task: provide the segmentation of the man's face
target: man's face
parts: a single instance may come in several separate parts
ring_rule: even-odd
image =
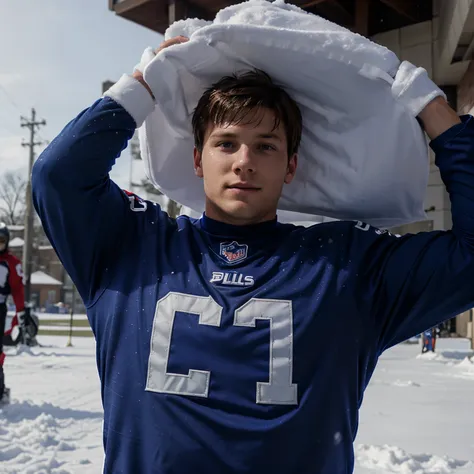
[[[194,164],[197,176],[203,178],[206,198],[206,215],[211,218],[234,225],[242,225],[253,224],[274,219],[283,184],[291,182],[296,171],[297,155],[288,158],[286,133],[282,123],[274,130],[275,121],[273,111],[263,109],[250,124],[209,126],[204,138],[204,144],[202,153],[195,149],[194,156]]]

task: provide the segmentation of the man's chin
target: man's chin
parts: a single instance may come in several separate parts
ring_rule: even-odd
[[[266,220],[266,216],[272,214],[272,219],[276,213],[262,209],[262,204],[261,199],[224,199],[212,201],[208,198],[206,206],[206,214],[210,217],[224,222],[231,223],[238,225],[246,225]]]
[[[242,225],[249,224],[260,221],[262,216],[266,214],[262,210],[257,207],[256,203],[243,202],[239,201],[240,202],[234,202],[223,207],[222,211],[233,220],[237,222],[242,222]]]
[[[239,201],[235,201],[227,204],[224,208],[227,214],[237,217],[250,217],[256,213],[256,205],[249,202]]]

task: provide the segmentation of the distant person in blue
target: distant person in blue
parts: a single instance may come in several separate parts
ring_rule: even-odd
[[[435,352],[436,346],[436,342],[438,329],[436,326],[435,328],[431,328],[424,331],[421,336],[422,338],[422,353],[431,352]]]
[[[453,230],[398,237],[358,222],[331,222],[306,228],[277,222],[277,205],[283,186],[294,178],[302,127],[300,111],[292,99],[263,72],[254,71],[221,80],[203,94],[191,120],[195,136],[194,166],[197,177],[202,178],[207,201],[204,215],[199,220],[183,216],[173,220],[153,203],[121,190],[109,177],[110,170],[135,131],[154,107],[151,91],[139,72],[124,77],[103,97],[73,120],[38,158],[33,171],[33,201],[48,236],[84,300],[97,343],[97,360],[104,410],[105,474],[351,474],[354,464],[353,442],[358,429],[358,411],[381,352],[474,305],[474,122],[471,116],[459,117],[441,97],[432,101],[418,117],[429,137],[452,203]],[[161,48],[186,40],[176,37],[165,42]]]

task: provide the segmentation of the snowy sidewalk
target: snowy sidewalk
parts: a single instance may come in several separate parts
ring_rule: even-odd
[[[438,347],[438,354],[419,356],[419,345],[401,345],[389,351],[382,357],[366,394],[361,413],[360,429],[356,444],[356,474],[474,474],[474,364],[465,357],[471,355],[467,340],[440,340]],[[38,340],[45,346],[22,351],[7,347],[6,367],[8,384],[12,390],[12,404],[0,411],[0,474],[99,474],[102,469],[102,414],[99,385],[95,363],[94,342],[93,338],[74,338],[72,348],[65,347],[66,337],[43,336]]]

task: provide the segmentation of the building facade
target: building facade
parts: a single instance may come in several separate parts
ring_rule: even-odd
[[[38,245],[33,245],[32,264],[33,272],[31,276],[31,288],[32,302],[35,307],[39,309],[45,309],[52,311],[59,305],[63,305],[67,308],[74,308],[75,313],[85,313],[85,309],[82,300],[75,290],[72,281],[64,268],[52,246],[48,244]],[[12,253],[18,257],[21,261],[23,260],[24,232],[24,226],[18,225],[13,225],[9,227],[11,237],[9,246]]]

